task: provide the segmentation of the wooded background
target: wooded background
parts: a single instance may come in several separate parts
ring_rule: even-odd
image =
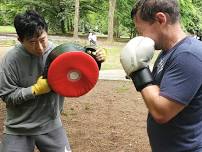
[[[10,25],[13,26],[13,19],[16,14],[24,11],[28,9],[34,9],[41,13],[45,18],[49,25],[49,32],[55,34],[71,35],[76,38],[80,35],[86,35],[90,31],[94,31],[101,36],[106,37],[109,41],[113,41],[116,38],[121,38],[125,37],[132,38],[135,34],[135,28],[130,17],[130,12],[136,0],[0,0],[0,26],[6,26]],[[202,32],[202,0],[178,0],[181,7],[182,24],[185,31],[200,36]]]

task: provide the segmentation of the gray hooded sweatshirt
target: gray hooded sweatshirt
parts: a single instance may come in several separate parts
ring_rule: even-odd
[[[62,107],[64,101],[64,97],[60,96],[52,91],[46,94],[36,96],[32,95],[31,86],[36,83],[37,79],[42,75],[44,68],[46,59],[48,55],[55,46],[49,42],[48,48],[42,56],[38,57],[31,54],[27,52],[21,44],[18,44],[8,51],[1,61],[0,68],[0,96],[2,100],[6,103],[6,107],[7,111],[5,123],[5,133],[9,134],[18,135],[37,135],[46,133],[51,131],[62,126],[60,115],[60,111]]]

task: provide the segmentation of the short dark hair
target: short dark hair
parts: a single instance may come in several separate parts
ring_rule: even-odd
[[[146,21],[150,22],[154,22],[155,20],[155,14],[158,12],[162,12],[168,14],[170,17],[170,21],[171,23],[175,23],[179,20],[180,16],[180,9],[177,0],[137,0],[137,1],[133,8],[131,12],[131,18],[133,19],[136,15],[139,10],[140,12],[140,18]]]
[[[34,37],[35,36],[37,37],[41,35],[44,30],[47,32],[48,32],[48,27],[47,23],[46,23],[44,18],[37,12],[33,10],[27,10],[25,13],[16,15],[14,19],[14,26],[16,30],[17,34],[18,35],[20,39],[24,39],[25,37],[30,38]]]

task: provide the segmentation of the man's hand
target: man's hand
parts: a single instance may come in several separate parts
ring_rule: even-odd
[[[107,56],[107,50],[105,48],[97,47],[93,46],[95,47],[89,46],[85,46],[86,52],[87,53],[93,57],[97,63],[97,64],[100,70],[101,66],[101,63],[105,61]]]
[[[140,91],[149,84],[151,84],[153,80],[151,73],[149,69],[148,63],[151,59],[153,57],[154,49],[154,41],[151,39],[147,37],[138,36],[130,40],[123,49],[120,56],[120,61],[127,75],[131,77],[131,79],[132,79],[137,91]]]
[[[96,51],[96,57],[97,61],[102,62],[104,62],[106,60],[107,54],[107,50],[104,48],[98,48]]]
[[[50,88],[48,84],[48,83],[47,79],[43,79],[42,75],[41,77],[39,77],[37,81],[32,87],[32,93],[35,95],[39,95],[44,94],[50,92],[51,89]]]

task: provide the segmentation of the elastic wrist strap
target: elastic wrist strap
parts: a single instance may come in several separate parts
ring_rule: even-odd
[[[151,84],[152,84],[153,80],[153,78],[150,70],[147,66],[146,68],[141,69],[132,73],[131,74],[130,76],[134,84],[137,91],[140,91],[147,86]]]

